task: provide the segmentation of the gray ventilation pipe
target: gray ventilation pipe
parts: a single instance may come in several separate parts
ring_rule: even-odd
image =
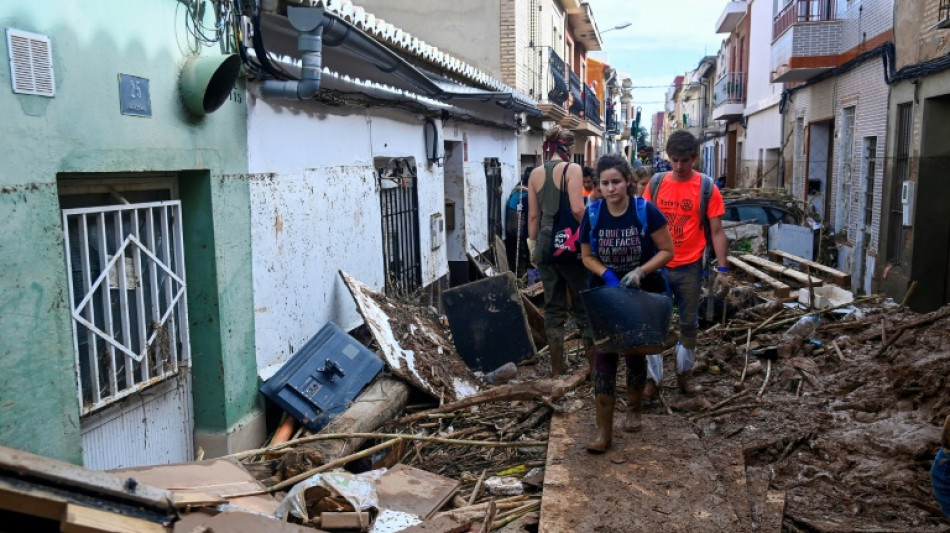
[[[281,81],[277,80],[265,80],[262,85],[262,98],[296,99],[305,100],[313,98],[318,92],[320,88],[322,63],[323,26],[325,21],[323,8],[288,6],[287,19],[298,32],[298,48],[301,53],[302,70],[300,80]]]

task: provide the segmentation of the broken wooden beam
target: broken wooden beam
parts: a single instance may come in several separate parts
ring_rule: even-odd
[[[743,261],[748,262],[776,273],[793,279],[804,284],[808,284],[812,287],[818,287],[823,285],[824,281],[820,278],[808,275],[785,265],[764,259],[751,254],[745,254],[739,257]]]
[[[396,422],[402,424],[412,423],[427,417],[429,414],[450,412],[480,404],[494,402],[520,400],[535,400],[548,404],[576,387],[587,378],[588,371],[586,367],[560,379],[546,379],[530,382],[509,384],[485,390],[474,395],[455,402],[447,403],[436,409],[417,413],[400,418]]]
[[[851,276],[850,274],[816,262],[786,252],[779,250],[770,250],[769,253],[772,257],[786,259],[800,264],[821,272],[834,280],[834,283],[842,287],[850,289],[851,285]]]
[[[360,433],[368,433],[374,431],[389,422],[404,410],[409,398],[410,388],[405,382],[394,378],[381,377],[366,388],[356,399],[349,408],[323,428],[318,434]],[[318,452],[325,461],[329,462],[354,453],[365,442],[366,438],[353,438],[349,439],[338,439],[313,442],[305,446]]]
[[[743,271],[762,281],[772,287],[777,297],[782,298],[789,296],[791,289],[788,285],[757,269],[736,257],[730,256],[728,258],[729,263]]]

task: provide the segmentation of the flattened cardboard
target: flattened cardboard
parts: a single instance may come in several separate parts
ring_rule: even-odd
[[[410,466],[399,464],[388,471],[377,481],[377,494],[381,508],[409,513],[426,519],[431,517],[453,497],[460,487],[460,482]]]

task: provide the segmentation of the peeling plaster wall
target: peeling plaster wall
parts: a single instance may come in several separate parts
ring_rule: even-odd
[[[316,102],[270,101],[250,99],[248,132],[255,309],[258,371],[264,378],[294,354],[325,322],[332,321],[347,331],[363,323],[338,273],[341,269],[377,291],[385,285],[379,195],[373,159],[384,157],[415,157],[418,180],[420,255],[423,285],[430,284],[448,273],[445,243],[433,250],[429,223],[431,215],[444,212],[444,168],[426,163],[422,118],[407,112],[381,108],[359,110],[340,107],[329,108]],[[466,240],[483,251],[487,248],[487,217],[484,157],[498,157],[502,162],[503,188],[507,193],[516,182],[516,139],[514,132],[449,122],[444,132],[446,140],[466,140],[469,160],[464,165],[466,196],[465,214]]]

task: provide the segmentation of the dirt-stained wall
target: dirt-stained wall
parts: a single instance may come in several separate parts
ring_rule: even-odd
[[[417,168],[419,240],[423,285],[430,284],[447,274],[446,244],[431,239],[430,224],[431,215],[444,215],[445,177],[442,165],[426,163],[422,117],[384,106],[359,109],[325,106],[321,104],[251,99],[249,114],[249,148],[255,312],[258,371],[265,377],[285,361],[329,320],[348,330],[363,322],[337,271],[342,270],[379,291],[385,286],[379,184],[373,165],[378,158],[414,158]],[[450,120],[435,120],[446,141],[458,141],[463,151],[465,209],[455,210],[464,217],[466,249],[487,250],[487,197],[484,158],[499,157],[502,167],[504,201],[518,176],[516,131],[497,129]]]
[[[64,173],[86,174],[166,172],[180,177],[183,195],[191,195],[185,208],[186,257],[203,258],[201,271],[188,273],[191,333],[194,361],[197,429],[224,434],[259,409],[253,371],[253,345],[250,270],[244,258],[248,253],[249,220],[245,175],[245,107],[234,99],[214,114],[201,119],[189,115],[181,106],[177,80],[186,55],[194,52],[217,53],[217,49],[197,46],[185,28],[185,10],[166,0],[145,0],[133,3],[108,0],[89,5],[63,0],[5,3],[0,25],[50,37],[55,97],[13,94],[8,64],[0,68],[0,137],[5,142],[0,163],[0,217],[6,230],[0,234],[0,391],[0,444],[69,461],[81,462],[80,419],[63,234],[56,180]],[[152,113],[148,119],[120,114],[117,75],[122,73],[149,79]],[[7,39],[0,39],[0,56],[8,57]]]

